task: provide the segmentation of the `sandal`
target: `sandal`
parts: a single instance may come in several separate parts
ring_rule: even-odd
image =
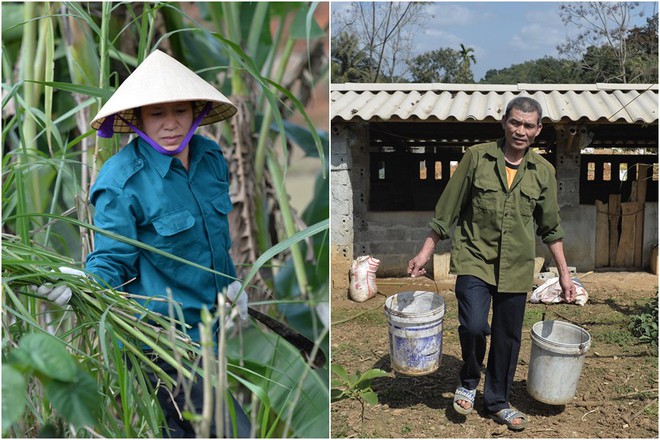
[[[490,418],[501,424],[507,425],[509,429],[516,431],[520,431],[525,429],[528,421],[526,415],[512,408],[506,408],[494,413],[489,414]],[[513,420],[519,419],[522,421],[518,424],[513,424]]]
[[[472,390],[467,389],[459,385],[455,392],[453,403],[454,409],[459,413],[465,415],[470,414],[473,410],[476,393],[476,389]],[[469,402],[471,406],[468,408],[463,408],[457,401],[461,400]]]

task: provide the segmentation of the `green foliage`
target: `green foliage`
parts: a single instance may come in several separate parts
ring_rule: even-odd
[[[46,397],[64,420],[79,428],[87,425],[92,426],[96,425],[103,407],[98,388],[93,378],[81,368],[58,339],[45,333],[28,333],[19,340],[18,347],[9,352],[8,361],[3,362],[3,401],[2,426],[4,435],[24,414],[27,399],[25,397],[29,390],[26,385],[38,380],[44,388]]]
[[[342,400],[348,398],[357,400],[361,403],[365,402],[372,405],[378,404],[378,397],[372,388],[372,383],[375,378],[388,376],[387,372],[379,369],[370,369],[361,374],[358,370],[353,374],[348,374],[344,368],[338,364],[333,364],[332,369],[333,379],[331,383],[331,398],[333,402]]]
[[[368,83],[393,82],[400,80],[395,72],[399,67],[401,61],[411,57],[414,38],[419,32],[419,27],[427,18],[425,2],[350,2],[347,7],[334,9],[332,20],[334,29],[339,29],[339,33],[334,35],[332,47],[333,54],[332,83],[351,81]]]
[[[361,82],[367,82],[369,75],[370,65],[373,64],[369,59],[367,54],[359,48],[358,36],[344,32],[332,38],[331,50],[332,68],[332,83]]]
[[[557,46],[559,53],[568,57],[578,63],[579,78],[581,83],[594,83],[598,82],[613,83],[657,83],[658,49],[658,13],[648,19],[644,27],[631,27],[630,20],[639,6],[640,2],[574,2],[572,3],[562,3],[559,8],[559,15],[564,23],[574,25],[578,30],[577,34],[567,38],[565,42]]]
[[[3,362],[2,369],[2,396],[12,396],[12,399],[7,398],[2,398],[2,431],[3,435],[10,429],[12,425],[20,419],[24,412],[27,401],[26,396],[26,389],[27,383],[22,373],[14,367],[8,364]]]
[[[246,369],[230,366],[230,370],[238,372],[253,384],[263,389],[267,394],[274,413],[279,415],[284,420],[291,420],[283,428],[282,437],[325,438],[329,436],[328,413],[329,409],[328,404],[327,367],[317,373],[311,370],[306,361],[294,347],[280,337],[269,332],[264,332],[257,328],[250,328],[243,332],[242,348],[234,341],[229,341],[227,356],[237,364],[240,358],[244,364]],[[290,426],[291,432],[285,430]]]
[[[648,344],[653,352],[658,353],[658,297],[656,292],[656,298],[644,306],[640,314],[631,316],[628,327],[631,332],[641,343]]]
[[[460,72],[462,59],[458,51],[450,48],[442,48],[440,49],[426,52],[406,61],[412,78],[412,82],[421,83],[431,83],[435,82],[456,83]]]
[[[549,57],[545,57],[540,59],[529,61],[502,69],[492,69],[487,71],[480,83],[489,84],[546,83],[544,84],[581,83],[579,65],[574,61]]]

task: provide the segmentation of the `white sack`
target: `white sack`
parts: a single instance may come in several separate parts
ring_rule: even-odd
[[[549,279],[543,284],[534,290],[530,298],[530,302],[535,303],[542,303],[546,304],[555,303],[566,302],[564,298],[561,295],[562,292],[558,277],[554,277]],[[577,278],[573,278],[572,281],[576,288],[576,295],[574,303],[578,305],[583,306],[588,300],[588,294],[582,283]]]
[[[363,302],[375,296],[377,292],[376,279],[376,271],[381,261],[370,256],[361,256],[352,262],[349,280],[349,294],[351,299],[358,302]]]

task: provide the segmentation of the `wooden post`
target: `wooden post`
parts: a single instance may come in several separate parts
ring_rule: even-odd
[[[637,174],[636,179],[633,183],[634,190],[631,199],[640,204],[639,209],[635,215],[635,231],[634,254],[634,266],[641,269],[643,262],[643,255],[644,239],[643,235],[644,225],[644,212],[647,186],[648,164],[636,164]]]
[[[614,265],[616,260],[617,251],[619,240],[619,234],[618,229],[620,217],[621,203],[621,194],[609,194],[609,259],[610,265]]]
[[[634,248],[635,250],[634,243],[636,243],[636,216],[640,211],[642,204],[638,202],[626,202],[621,203],[622,213],[622,223],[621,233],[616,256],[615,265],[618,267],[632,267],[635,261]]]
[[[609,257],[610,250],[609,241],[608,210],[608,204],[604,203],[596,199],[595,204],[597,212],[596,215],[596,229],[595,252],[595,268],[609,266],[610,262]]]

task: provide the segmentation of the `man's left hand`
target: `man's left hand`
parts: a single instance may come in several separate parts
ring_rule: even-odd
[[[562,296],[567,303],[571,303],[575,301],[576,296],[577,292],[575,285],[570,276],[560,276],[559,281],[562,291]]]

